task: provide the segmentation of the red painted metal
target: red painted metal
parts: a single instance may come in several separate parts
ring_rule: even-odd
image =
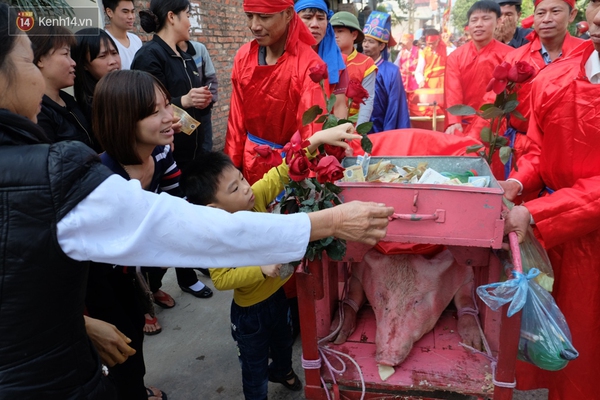
[[[492,188],[475,190],[443,185],[398,185],[378,184],[375,190],[369,183],[342,183],[345,189],[343,193],[344,201],[357,200],[382,202],[394,206],[397,214],[405,214],[406,219],[391,221],[385,241],[408,243],[444,244],[449,246],[458,263],[474,266],[476,285],[499,281],[502,273],[501,263],[489,250],[501,247],[504,222],[501,217],[502,189]],[[364,307],[359,313],[355,332],[345,344],[327,346],[351,356],[357,361],[364,375],[367,389],[365,399],[447,399],[451,395],[466,399],[511,400],[513,390],[493,386],[490,362],[484,357],[467,351],[458,345],[460,338],[456,332],[456,311],[446,310],[432,331],[415,344],[409,356],[386,382],[381,381],[375,361],[375,320],[371,308]],[[342,293],[339,275],[348,264],[325,260],[321,264],[312,263],[306,272],[299,273],[297,282],[304,358],[311,360],[318,358],[318,340],[328,335],[332,318]],[[520,314],[507,318],[505,309],[500,312],[493,312],[478,299],[481,320],[492,354],[498,357],[496,381],[513,383],[520,328]],[[306,399],[326,400],[326,389],[337,399],[361,399],[360,375],[351,363],[347,362],[347,372],[335,377],[339,386],[334,385],[327,370],[306,370]],[[356,262],[361,260],[370,247],[349,242],[345,262]],[[322,387],[321,376],[327,383],[328,389]]]

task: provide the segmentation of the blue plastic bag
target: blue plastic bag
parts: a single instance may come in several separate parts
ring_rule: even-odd
[[[514,279],[503,282],[484,285],[477,288],[477,294],[492,310],[496,311],[505,304],[511,302],[507,314],[509,318],[522,309],[521,332],[520,336],[518,358],[546,370],[556,371],[565,367],[569,361],[578,357],[578,353],[572,344],[572,337],[565,319],[551,295],[533,280],[540,273],[536,268],[532,268],[526,275],[517,272],[513,272]]]

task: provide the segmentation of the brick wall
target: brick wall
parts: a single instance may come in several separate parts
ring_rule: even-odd
[[[212,110],[213,136],[214,149],[222,149],[224,144],[231,93],[231,72],[235,53],[243,44],[251,40],[252,36],[246,24],[246,19],[242,6],[243,0],[193,0],[191,13],[192,27],[192,38],[204,44],[208,50],[216,70],[219,83],[219,101]],[[135,5],[137,10],[147,9],[150,1],[136,0]],[[150,36],[140,31],[139,35],[146,41]]]

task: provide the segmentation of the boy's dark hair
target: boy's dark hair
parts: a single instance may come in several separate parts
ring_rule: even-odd
[[[190,203],[198,205],[206,205],[215,202],[220,179],[224,170],[230,167],[235,168],[231,159],[225,153],[214,151],[204,153],[187,166],[182,172],[180,183],[180,187]]]
[[[72,53],[71,56],[76,63],[75,72],[74,94],[79,106],[83,110],[91,109],[92,100],[97,81],[90,73],[87,69],[87,65],[96,59],[100,52],[102,45],[108,49],[111,47],[119,51],[114,41],[104,30],[97,28],[86,28],[76,32],[75,36],[76,40],[76,45],[71,48]]]
[[[476,11],[481,11],[486,13],[489,12],[494,12],[499,19],[501,16],[501,11],[500,7],[496,2],[488,0],[480,0],[473,4],[467,13],[467,21],[469,20],[472,13]]]
[[[70,48],[75,45],[76,40],[72,32],[68,28],[61,26],[47,26],[35,25],[28,33],[30,39],[32,43],[32,47],[34,52],[34,56],[33,63],[37,65],[42,56],[48,55],[52,50],[56,50],[66,46]]]
[[[146,72],[137,70],[122,70],[109,73],[98,82],[93,99],[93,131],[104,150],[117,162],[124,165],[137,165],[142,163],[136,148],[137,123],[154,113],[156,105],[156,87],[163,94],[166,99],[170,101],[170,95],[162,83],[152,75]]]
[[[133,0],[103,0],[102,3],[104,7],[104,9],[108,8],[112,10],[113,11],[115,11],[118,5],[121,1],[128,1],[132,3],[133,3]]]

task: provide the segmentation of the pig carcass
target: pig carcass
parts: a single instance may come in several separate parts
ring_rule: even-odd
[[[453,299],[458,310],[474,307],[472,296],[474,277],[472,267],[458,265],[448,249],[430,258],[419,255],[385,255],[371,249],[361,262],[353,265],[349,285],[348,297],[344,304],[344,317],[342,327],[333,341],[337,344],[344,343],[355,327],[357,310],[365,301],[365,295],[373,309],[376,319],[376,360],[379,365],[397,366],[409,355],[414,343],[433,328],[444,310]],[[459,316],[457,329],[464,343],[476,348],[481,348],[481,339],[475,315],[465,314]],[[339,316],[337,312],[332,325],[332,333],[339,326]]]

